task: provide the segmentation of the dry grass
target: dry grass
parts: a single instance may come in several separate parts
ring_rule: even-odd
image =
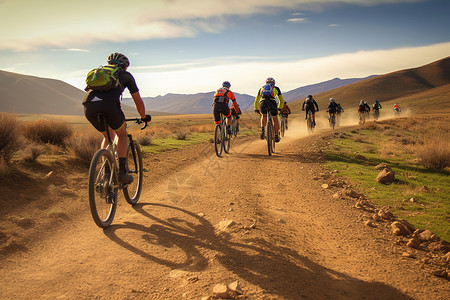
[[[92,158],[96,151],[100,149],[101,143],[103,136],[98,132],[94,130],[89,130],[84,132],[79,132],[71,137],[67,142],[67,147],[71,156],[85,164],[89,165]]]
[[[421,164],[428,168],[433,169],[439,170],[444,169],[450,166],[450,136],[438,136],[436,137],[431,137],[427,138],[427,140],[422,143],[424,144],[416,147],[416,153],[418,157]]]
[[[24,161],[27,162],[35,162],[39,156],[43,153],[43,148],[39,146],[33,145],[31,146],[29,146],[26,151],[27,152],[24,157]]]
[[[7,164],[10,160],[16,151],[20,150],[21,144],[19,134],[19,123],[13,115],[1,112],[0,115],[0,158],[3,162]]]
[[[36,142],[44,143],[48,143],[56,145],[63,146],[65,142],[65,140],[71,136],[73,131],[70,125],[64,121],[43,119],[38,119],[40,120],[24,122],[22,126],[22,131],[24,136],[30,140]]]

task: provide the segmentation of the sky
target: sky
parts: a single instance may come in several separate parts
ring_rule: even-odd
[[[231,81],[231,89],[237,93],[255,94],[267,77],[274,77],[282,92],[336,78],[360,78],[420,66],[450,56],[450,0],[204,0],[129,0],[125,1],[85,0],[70,1],[56,0],[0,0],[0,70],[41,77],[59,79],[81,89],[85,87],[84,81],[89,70],[105,64],[109,53],[121,52],[130,59],[131,64],[128,70],[134,75],[142,96],[152,97],[169,93],[191,94],[216,90],[224,80]]]

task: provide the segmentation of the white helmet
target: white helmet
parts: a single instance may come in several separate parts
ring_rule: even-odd
[[[332,98],[330,98],[329,100],[330,102],[334,102],[336,101]]]

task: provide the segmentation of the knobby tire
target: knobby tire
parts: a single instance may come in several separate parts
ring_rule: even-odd
[[[217,124],[215,128],[215,133],[214,142],[216,154],[220,158],[222,154],[223,144],[222,128],[221,124]]]
[[[112,223],[115,213],[117,205],[117,193],[118,189],[113,187],[116,182],[117,176],[114,169],[114,159],[111,153],[105,149],[101,149],[95,153],[90,165],[88,185],[89,201],[92,216],[97,226],[104,228],[108,227]],[[109,176],[105,176],[105,165],[108,165],[111,172]]]
[[[129,184],[123,188],[124,196],[127,202],[132,205],[136,204],[138,201],[142,190],[143,176],[143,167],[142,154],[140,146],[138,142],[133,140],[133,144],[128,144],[127,155],[127,168],[128,174],[133,177],[133,183]]]

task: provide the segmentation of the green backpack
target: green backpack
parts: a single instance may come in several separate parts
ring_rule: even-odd
[[[85,90],[103,91],[107,91],[116,88],[119,84],[119,80],[118,76],[121,69],[118,65],[106,65],[104,66],[100,66],[90,71],[87,75],[86,82],[86,86]]]

